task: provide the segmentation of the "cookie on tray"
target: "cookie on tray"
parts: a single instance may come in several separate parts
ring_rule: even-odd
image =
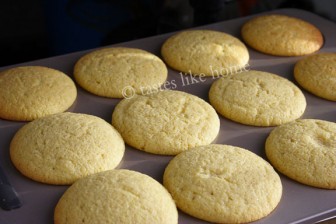
[[[151,53],[141,49],[121,47],[110,47],[96,50],[83,56],[83,57],[79,59],[74,68],[74,76],[77,83],[86,90],[96,95],[111,98],[123,98],[128,95],[133,93],[140,94],[144,92],[148,89],[158,89],[166,81],[168,73],[167,68],[163,61],[158,57]]]
[[[185,73],[190,74],[206,76],[223,76],[244,70],[248,63],[249,59],[249,54],[245,45],[237,38],[229,34],[217,31],[207,30],[188,30],[176,34],[167,39],[162,46],[161,51],[162,56],[165,62],[172,68]]]
[[[298,87],[288,80],[280,76],[271,73],[251,70],[219,79],[214,82],[211,87],[209,93],[209,101],[220,114],[229,119],[243,124],[257,126],[275,126],[297,119],[304,113],[306,106],[306,99],[302,92]]]
[[[298,18],[277,14],[271,14],[269,15],[257,16],[246,22],[241,29],[241,34],[245,43],[256,50],[268,54],[278,56],[295,56],[306,55],[318,51],[324,43],[323,36],[319,29],[312,24]]]
[[[196,146],[209,144],[213,142],[218,134],[220,126],[219,118],[212,106],[202,99],[189,93],[179,91],[167,90],[149,95],[137,95],[132,98],[122,100],[115,108],[112,117],[112,124],[121,134],[127,144],[137,149],[156,154],[167,155],[175,155]]]
[[[71,184],[78,179],[91,174],[115,168],[120,162],[123,156],[125,148],[124,141],[118,132],[108,123],[102,119],[92,115],[80,114],[67,112],[48,116],[35,120],[25,125],[16,133],[11,142],[10,147],[10,157],[15,167],[24,175],[36,181],[51,184],[62,185]]]
[[[273,211],[281,200],[282,192],[282,186],[280,178],[271,165],[260,157],[248,150],[234,146],[213,144],[211,145],[198,147],[181,153],[171,160],[165,170],[163,178],[163,183],[170,193],[175,201],[178,208],[192,216],[211,222],[218,223],[245,223],[254,221],[263,218]]]
[[[265,146],[266,154],[272,165],[279,171],[285,175],[301,183],[319,188],[332,189],[336,189],[336,123],[322,120],[312,119],[298,119],[298,120],[282,125],[274,129],[267,138]]]
[[[156,224],[178,224],[178,214],[176,206],[171,196],[161,184],[152,178],[144,174],[135,171],[125,170],[111,170],[91,175],[76,182],[63,194],[56,206],[54,213],[54,220],[55,224],[99,223],[109,224],[117,223]]]
[[[74,102],[77,96],[77,90],[75,85],[71,78],[62,72],[54,69],[40,66],[21,66],[5,70],[0,73],[0,118],[18,121],[30,121],[48,115],[66,111]]]
[[[294,76],[299,85],[308,91],[319,97],[329,100],[336,101],[336,53],[321,53],[305,57],[297,62],[294,68]]]

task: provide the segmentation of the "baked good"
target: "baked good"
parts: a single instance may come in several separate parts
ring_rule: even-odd
[[[219,113],[225,117],[234,121],[244,124],[258,126],[275,126],[297,119],[304,113],[306,106],[306,102],[305,97],[300,89],[290,81],[280,76],[271,73],[251,70],[216,80],[212,85],[209,92],[209,98],[210,102]]]
[[[115,168],[120,162],[123,156],[125,148],[124,142],[119,133],[108,123],[102,119],[91,115],[66,112],[48,116],[35,120],[25,125],[16,133],[11,142],[10,147],[10,157],[15,167],[24,175],[36,181],[51,184],[62,185],[71,184],[78,179],[94,173]]]
[[[211,222],[218,223],[242,223],[251,222],[262,218],[266,216],[274,210],[280,201],[282,194],[282,186],[280,178],[271,165],[260,157],[253,153],[245,149],[233,146],[212,144],[214,145],[202,146],[180,153],[170,161],[164,172],[163,183],[170,193],[175,201],[178,208],[192,216]]]
[[[121,47],[111,47],[96,50],[85,55],[79,59],[74,68],[74,76],[77,83],[86,90],[96,95],[113,98],[122,98],[132,93],[141,94],[149,90],[158,89],[166,81],[168,72],[165,64],[160,58],[151,53],[141,49]]]
[[[156,154],[167,155],[175,155],[181,152],[196,146],[209,144],[214,141],[218,134],[220,126],[219,118],[215,110],[205,101],[189,93],[179,91],[168,90],[148,95],[138,95],[129,99],[125,99],[118,103],[114,110],[112,117],[112,124],[120,133],[127,144],[137,149]]]
[[[301,19],[289,16],[277,14],[269,14],[255,17],[249,20],[242,26],[241,33],[243,39],[246,44],[258,51],[268,54],[279,56],[295,56],[306,55],[318,51],[322,46],[324,42],[322,33],[320,31],[317,27]]]
[[[282,125],[274,129],[267,138],[265,146],[266,154],[272,165],[279,171],[285,175],[301,183],[316,187],[330,189],[336,189],[336,123],[317,119],[298,119],[298,120]]]
[[[299,85],[308,91],[319,97],[330,100],[336,101],[336,53],[318,53],[320,54],[311,55],[304,58],[297,62],[294,68],[294,76]]]
[[[74,102],[77,96],[77,90],[75,85],[71,78],[62,72],[54,69],[40,66],[21,66],[8,69],[0,72],[0,118],[18,121],[30,121],[48,115],[66,111]]]
[[[161,53],[164,60],[170,67],[179,71],[189,74],[205,76],[211,76],[216,77],[221,76],[225,76],[229,74],[233,74],[243,70],[248,66],[249,54],[245,45],[237,38],[229,34],[217,31],[209,30],[188,30],[186,31],[180,32],[172,36],[165,41],[161,48]]]
[[[56,206],[54,213],[54,220],[55,224],[69,224],[88,223],[92,224],[125,223],[150,224],[148,223],[173,224],[177,224],[178,220],[178,213],[174,202],[171,196],[161,184],[147,175],[135,171],[127,170],[111,170],[91,175],[75,182],[62,196]]]

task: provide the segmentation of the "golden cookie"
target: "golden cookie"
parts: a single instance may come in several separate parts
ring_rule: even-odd
[[[319,29],[313,25],[300,19],[283,15],[278,15],[274,14],[272,15],[268,15],[258,16],[246,22],[241,29],[242,38],[248,45],[258,51],[268,54],[279,56],[297,56],[309,54],[319,50],[322,46],[324,41],[321,33]]]
[[[321,54],[312,55],[302,59],[296,63],[294,70],[294,76],[296,80],[303,88],[317,96],[324,98],[329,100],[336,101],[336,53],[319,53]]]
[[[218,223],[242,223],[251,222],[262,218],[266,216],[274,210],[280,201],[282,194],[282,186],[280,178],[271,165],[260,157],[250,151],[237,147],[226,145],[209,145],[195,148],[181,153],[171,160],[165,170],[163,179],[163,183],[170,193],[175,201],[178,208],[192,216],[211,222]]]
[[[94,173],[115,168],[120,162],[123,156],[125,148],[123,140],[118,132],[108,123],[100,118],[90,115],[71,113],[67,112],[48,116],[33,121],[23,126],[15,135],[10,144],[10,157],[15,167],[24,175],[36,181],[51,184],[63,185],[64,184],[71,184],[78,179]]]
[[[131,224],[178,224],[178,214],[176,206],[171,196],[161,184],[147,175],[128,170],[113,170],[91,175],[76,182],[65,192],[59,201],[55,209],[54,216],[55,224],[76,224],[80,223],[97,224],[120,223]]]
[[[13,68],[0,72],[0,118],[19,121],[30,121],[48,115],[66,111],[74,102],[77,95],[77,90],[73,81],[66,75],[60,71],[45,67],[37,66],[23,66]]]
[[[258,126],[275,126],[297,119],[304,113],[306,106],[306,102],[305,97],[300,89],[288,80],[277,75],[265,72],[251,70],[219,79],[214,82],[211,87],[209,93],[209,98],[210,102],[219,113],[225,117],[234,121],[244,124]]]
[[[137,149],[156,154],[169,155],[174,155],[196,146],[210,144],[217,136],[220,127],[219,118],[215,110],[205,101],[193,95],[184,92],[168,90],[149,95],[137,95],[130,99],[124,99],[116,106],[112,116],[112,124],[121,134],[127,144]]]
[[[249,58],[249,54],[245,45],[238,39],[228,34],[222,32],[207,30],[188,30],[176,34],[167,39],[164,43],[161,49],[161,53],[165,62],[174,69],[190,74],[208,76],[222,76],[238,72],[246,68]]]
[[[279,126],[272,131],[266,141],[265,149],[267,157],[275,168],[287,176],[299,182],[316,187],[330,189],[336,189],[336,123],[321,120],[311,119],[301,119]]]
[[[101,96],[113,98],[123,98],[125,94],[129,94],[125,90],[140,94],[147,89],[158,89],[166,81],[168,73],[166,66],[160,58],[146,51],[140,49],[120,47],[115,47],[111,48],[105,48],[97,50],[85,55],[79,59],[74,68],[74,76],[77,83],[86,90],[94,94]]]

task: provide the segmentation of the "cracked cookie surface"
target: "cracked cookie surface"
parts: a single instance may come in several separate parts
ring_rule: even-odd
[[[145,88],[153,89],[157,89],[166,81],[168,73],[166,66],[160,58],[149,52],[136,48],[114,47],[96,50],[85,55],[79,59],[74,68],[74,76],[77,83],[86,90],[94,94],[101,96],[113,98],[123,98],[125,93],[123,93],[124,88],[128,88],[135,93],[140,94]]]
[[[125,147],[123,139],[117,131],[108,123],[102,119],[91,115],[72,113],[67,112],[48,116],[43,118],[37,119],[25,125],[16,133],[11,142],[10,147],[10,157],[15,167],[24,175],[36,181],[51,184],[71,184],[78,179],[90,174],[115,168],[120,162],[124,154]]]
[[[266,141],[265,148],[267,157],[275,168],[287,176],[299,182],[316,187],[330,189],[336,189],[336,123],[322,120],[312,119],[301,119],[279,126],[272,131]]]
[[[163,183],[170,193],[175,201],[178,208],[192,216],[211,222],[218,223],[245,223],[254,221],[266,216],[276,208],[282,196],[282,186],[280,178],[271,165],[260,157],[253,153],[245,149],[233,146],[227,145],[212,144],[207,146],[202,146],[194,148],[179,154],[171,160],[165,170],[163,178]]]
[[[19,121],[29,121],[52,114],[63,112],[68,109],[69,109],[76,99],[77,95],[77,90],[75,85],[69,76],[60,71],[46,67],[40,66],[19,66],[0,72],[0,118]]]
[[[137,149],[156,154],[169,155],[174,155],[193,147],[212,143],[217,136],[220,128],[219,118],[216,112],[210,104],[198,97],[184,92],[178,91],[168,90],[149,95],[137,95],[130,99],[124,99],[116,106],[112,116],[112,124],[121,134],[127,144]]]
[[[155,224],[178,224],[178,213],[174,202],[171,196],[161,184],[149,176],[135,171],[119,169],[97,173],[76,181],[63,195],[55,208],[54,217],[55,224],[76,224],[80,223],[97,224],[120,223]]]
[[[293,17],[277,14],[258,16],[246,22],[241,29],[242,38],[248,45],[257,50],[264,53],[279,56],[297,56],[310,54],[320,49],[324,42],[322,34],[319,29],[312,24],[300,19]]]
[[[297,62],[294,68],[294,76],[299,85],[308,91],[319,97],[330,100],[336,101],[336,53],[318,53],[320,54],[311,55],[304,58]]]
[[[274,126],[294,120],[300,117],[304,113],[306,106],[306,99],[302,92],[298,87],[288,80],[280,76],[270,73],[250,70],[250,71],[244,72],[221,78],[215,81],[212,85],[209,92],[209,101],[220,114],[229,119],[244,124],[258,126]]]
[[[229,34],[217,31],[207,30],[191,30],[178,33],[172,36],[165,41],[161,48],[161,53],[164,60],[171,67],[179,71],[196,75],[213,76],[222,76],[244,70],[248,63],[249,59],[249,54],[245,45],[237,38]]]

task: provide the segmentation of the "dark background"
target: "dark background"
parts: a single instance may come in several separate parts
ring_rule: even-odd
[[[9,65],[33,60],[107,45],[164,33],[235,18],[280,8],[298,8],[310,11],[336,22],[336,1],[332,0],[164,0],[160,1],[156,0],[1,0],[0,7],[0,66]]]

